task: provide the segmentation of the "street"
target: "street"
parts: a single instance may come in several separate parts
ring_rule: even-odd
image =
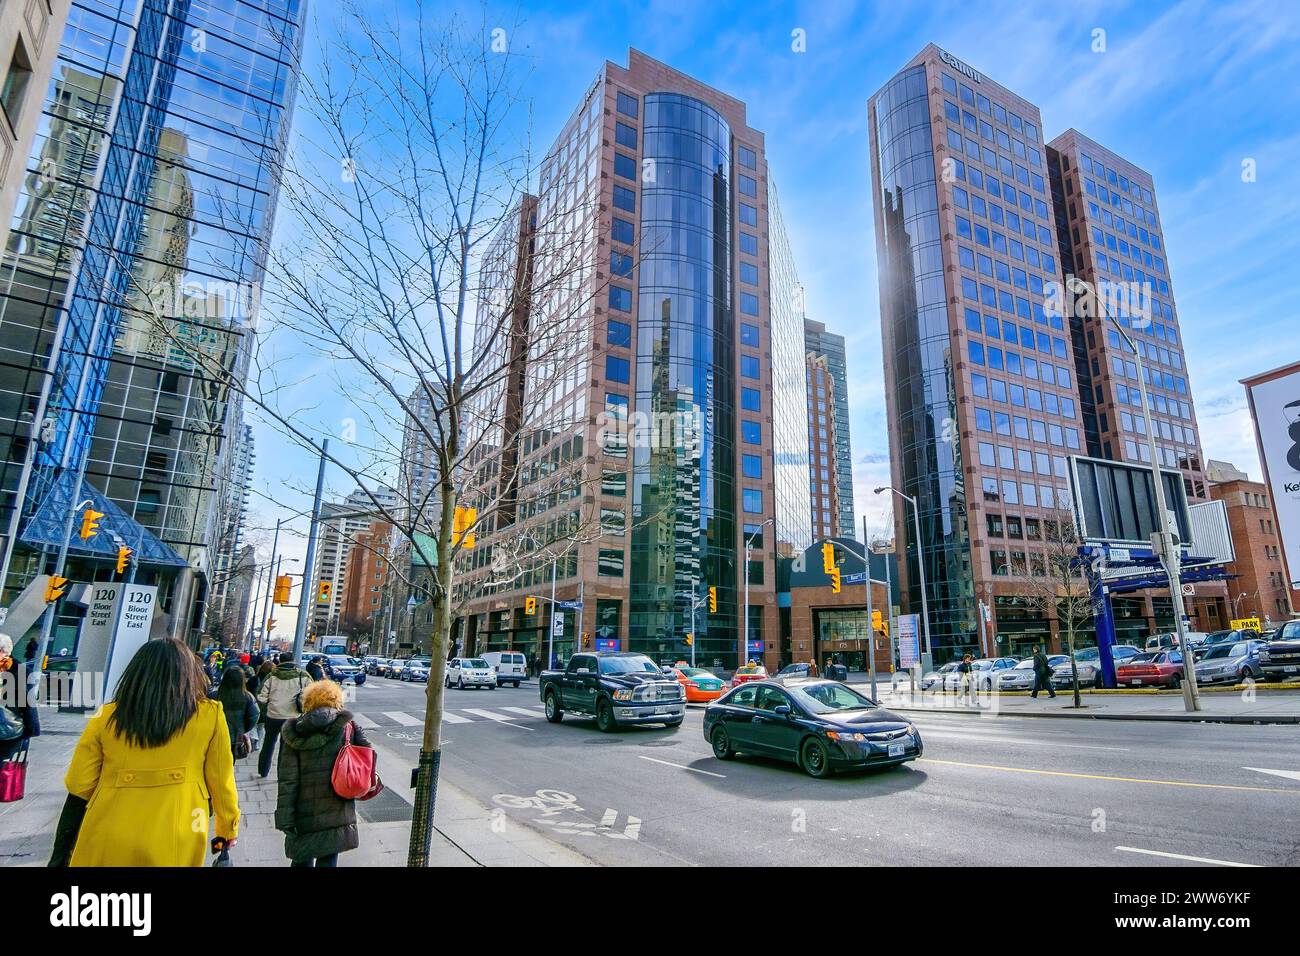
[[[446,691],[442,771],[444,779],[502,813],[508,824],[527,826],[603,865],[859,865],[1280,866],[1300,864],[1296,822],[1300,819],[1300,750],[1295,727],[936,715],[917,716],[926,755],[904,767],[814,780],[792,765],[751,757],[718,762],[701,734],[703,708],[692,704],[680,729],[640,728],[602,735],[588,719],[568,717],[558,726],[545,722],[535,681],[514,689]],[[380,752],[380,769],[390,786],[404,786],[418,754],[426,687],[373,677],[357,690],[352,709]]]

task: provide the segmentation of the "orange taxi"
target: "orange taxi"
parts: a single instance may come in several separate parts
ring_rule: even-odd
[[[694,667],[682,661],[676,663],[673,669],[678,681],[683,687],[687,702],[708,702],[718,699],[726,690],[726,683],[707,669]]]

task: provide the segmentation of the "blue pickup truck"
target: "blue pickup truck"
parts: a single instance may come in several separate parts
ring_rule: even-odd
[[[684,718],[686,703],[683,689],[675,677],[666,675],[651,659],[642,654],[620,652],[616,653],[576,653],[563,670],[545,670],[540,676],[540,695],[549,722],[559,723],[566,712],[594,717],[598,728],[604,732],[612,732],[623,726],[659,723],[671,728],[679,727]]]

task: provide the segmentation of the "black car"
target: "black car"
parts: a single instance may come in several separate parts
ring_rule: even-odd
[[[794,762],[813,777],[825,777],[834,771],[900,764],[921,757],[924,748],[918,729],[908,720],[893,713],[847,685],[829,680],[787,678],[780,682],[769,680],[746,682],[707,706],[702,729],[717,759],[731,759],[738,753],[769,756]]]

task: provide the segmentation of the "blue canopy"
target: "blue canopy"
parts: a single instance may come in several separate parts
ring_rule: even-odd
[[[142,565],[187,567],[188,563],[173,549],[128,515],[87,480],[83,479],[80,498],[73,500],[76,472],[64,469],[54,480],[48,492],[19,535],[19,541],[33,548],[47,547],[58,548],[62,543],[67,514],[73,506],[88,498],[90,507],[104,515],[99,524],[98,533],[84,542],[77,533],[81,521],[74,519],[69,555],[116,560],[119,543],[113,538],[114,533],[126,547],[133,549],[135,560]]]

